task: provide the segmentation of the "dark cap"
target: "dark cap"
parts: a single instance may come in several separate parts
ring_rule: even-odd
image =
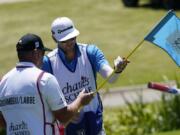
[[[51,49],[44,47],[43,43],[40,37],[34,34],[29,34],[29,33],[27,34],[20,38],[20,39],[16,45],[16,50],[19,51],[31,51],[35,49],[38,49],[46,51],[51,51]]]

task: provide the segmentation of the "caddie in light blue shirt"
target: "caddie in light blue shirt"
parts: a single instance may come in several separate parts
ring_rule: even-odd
[[[65,99],[68,104],[72,103],[78,96],[80,92],[85,88],[86,92],[96,91],[97,86],[96,81],[96,72],[100,73],[103,78],[108,78],[114,70],[109,64],[105,58],[103,52],[99,48],[94,45],[91,45],[79,43],[76,42],[76,38],[79,34],[79,32],[74,26],[73,21],[66,17],[59,17],[53,21],[51,27],[52,37],[57,44],[57,48],[44,57],[43,65],[43,69],[48,72],[53,74],[57,78],[58,82],[62,89],[62,93],[64,94]],[[106,135],[105,130],[103,127],[103,119],[102,112],[103,114],[103,109],[99,93],[97,93],[89,104],[83,107],[64,129],[63,133],[61,129],[61,134],[72,135]],[[118,77],[120,73],[124,70],[128,62],[128,61],[118,56],[114,61],[115,65],[114,64],[115,70],[115,74],[108,80],[110,83],[115,81]]]

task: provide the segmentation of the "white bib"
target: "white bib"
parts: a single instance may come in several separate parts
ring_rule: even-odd
[[[69,104],[73,102],[81,91],[84,89],[85,89],[90,92],[90,91],[94,91],[96,90],[96,86],[95,79],[90,61],[89,60],[86,51],[87,47],[88,46],[83,44],[78,46],[81,54],[78,58],[76,68],[74,72],[70,71],[65,65],[61,59],[58,54],[58,49],[56,49],[52,52],[48,54],[48,56],[50,60],[53,72],[53,75],[56,76],[57,79],[64,95],[67,103]],[[85,112],[92,111],[96,111],[99,105],[98,96],[96,95],[90,104],[86,105],[83,110]]]
[[[1,88],[0,95],[0,108],[3,115],[6,121],[7,127],[6,126],[7,134],[8,135],[18,135],[22,134],[25,135],[44,135],[44,131],[47,135],[52,135],[52,130],[53,132],[51,125],[46,124],[45,122],[53,123],[54,119],[52,113],[49,109],[47,102],[42,97],[40,97],[37,86],[37,79],[42,71],[35,67],[29,67],[31,68],[21,69],[14,68],[7,74],[5,75],[1,81],[0,90]],[[42,104],[41,98],[42,98],[43,103]],[[43,110],[43,106],[44,104],[44,108]]]

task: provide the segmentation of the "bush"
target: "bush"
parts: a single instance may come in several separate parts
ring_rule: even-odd
[[[138,102],[134,104],[128,103],[126,100],[127,106],[128,107],[120,108],[110,108],[105,109],[104,118],[105,127],[107,134],[108,135],[141,135],[152,134],[157,132],[168,131],[178,129],[180,129],[180,106],[179,108],[180,100],[180,96],[164,95],[163,95],[161,100],[162,101],[149,104],[146,104],[141,101],[142,98],[140,96],[140,102]]]

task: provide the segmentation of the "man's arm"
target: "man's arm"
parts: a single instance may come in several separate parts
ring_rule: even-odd
[[[104,78],[108,78],[112,73],[114,70],[114,74],[110,77],[108,81],[110,82],[108,83],[112,83],[115,82],[118,78],[121,72],[123,72],[123,71],[126,67],[129,62],[129,61],[123,58],[123,60],[119,55],[114,61],[114,69],[112,69],[110,65],[104,64],[101,68],[99,72]]]
[[[70,104],[68,106],[65,100],[64,96],[58,83],[55,77],[54,76],[47,73],[46,72],[43,76],[42,80],[40,82],[40,88],[43,96],[46,100],[56,119],[57,118],[61,123],[66,124],[67,124],[78,111],[82,107],[90,102],[93,97],[94,93],[93,92],[87,93],[86,93],[84,89],[82,92],[80,92],[76,100]]]
[[[115,70],[115,74],[113,74],[113,75],[108,81],[108,82],[112,83],[116,81],[119,76],[119,72],[120,74],[125,68],[129,62],[128,60],[120,58],[119,55],[114,61],[114,69],[110,66],[103,53],[99,48],[94,45],[89,45],[87,49],[87,53],[88,57],[90,60],[94,72],[99,72],[103,78],[107,78],[111,75],[114,70]]]
[[[70,121],[77,113],[82,107],[86,105],[92,100],[94,93],[90,92],[92,93],[85,93],[84,89],[79,95],[75,101],[68,105],[64,108],[54,111],[53,112],[54,115],[56,119],[58,119],[62,124],[67,125]]]

